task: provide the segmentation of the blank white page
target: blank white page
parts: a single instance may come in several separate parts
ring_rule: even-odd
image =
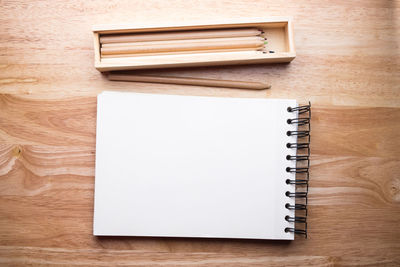
[[[257,239],[294,239],[293,233],[286,233],[284,229],[295,225],[284,220],[286,215],[294,216],[294,212],[285,208],[286,203],[294,204],[294,200],[284,195],[286,191],[295,192],[294,186],[285,184],[286,179],[295,179],[294,174],[286,172],[286,167],[295,167],[294,162],[286,160],[286,154],[295,155],[296,151],[285,146],[289,142],[297,142],[295,137],[286,135],[287,130],[296,130],[295,126],[287,124],[287,120],[295,115],[286,110],[298,104],[293,100],[204,97],[112,92],[103,92],[98,97],[94,221],[94,235],[184,237],[246,238]]]

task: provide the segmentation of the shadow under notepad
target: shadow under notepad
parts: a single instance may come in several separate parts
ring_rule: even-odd
[[[218,251],[220,247],[225,246],[235,247],[238,248],[244,246],[255,246],[259,247],[270,246],[279,247],[283,249],[288,247],[292,244],[292,240],[274,240],[252,239],[217,238],[172,237],[158,237],[126,236],[95,236],[96,241],[103,247],[116,247],[123,248],[125,244],[129,248],[140,243],[143,245],[150,243],[158,243],[163,244],[169,247],[178,247],[187,246],[209,251]]]

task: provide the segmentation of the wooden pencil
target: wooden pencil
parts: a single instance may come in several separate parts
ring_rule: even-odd
[[[250,37],[244,37],[222,38],[217,38],[195,39],[176,40],[154,41],[136,42],[122,43],[117,43],[101,44],[101,48],[120,47],[126,47],[150,45],[178,45],[188,43],[203,43],[207,42],[211,43],[218,42],[228,42],[249,41],[253,41],[258,40],[265,41],[265,38],[258,36],[254,36]]]
[[[254,37],[254,40],[244,40],[233,42],[225,42],[222,37],[220,41],[207,42],[185,43],[168,44],[148,45],[136,45],[116,47],[101,47],[101,55],[120,54],[151,53],[163,52],[184,51],[214,50],[228,49],[243,48],[262,48],[264,45],[264,39],[260,37]]]
[[[158,83],[169,84],[190,85],[197,86],[220,87],[234,88],[245,89],[250,89],[257,90],[268,89],[271,87],[269,84],[257,82],[239,81],[208,79],[185,77],[157,76],[141,75],[119,74],[110,73],[108,76],[108,79],[114,81],[126,81],[135,82]]]
[[[151,56],[166,55],[175,55],[190,54],[211,53],[232,52],[236,52],[247,51],[251,52],[252,51],[262,51],[263,46],[259,48],[245,48],[227,49],[207,50],[182,51],[177,51],[150,53],[146,53],[126,54],[116,54],[106,55],[102,54],[100,58],[111,58],[130,57]]]
[[[239,28],[235,29],[208,30],[196,30],[184,31],[168,32],[146,33],[140,33],[118,34],[105,34],[100,36],[100,44],[116,43],[131,42],[154,41],[173,40],[196,39],[216,38],[233,37],[242,37],[255,36],[259,35],[263,32],[255,28]]]

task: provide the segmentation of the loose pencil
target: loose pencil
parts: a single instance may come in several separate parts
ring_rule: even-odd
[[[100,36],[100,44],[116,43],[131,42],[154,41],[173,40],[196,39],[214,38],[235,37],[242,37],[255,36],[259,35],[263,32],[255,28],[240,28],[236,29],[232,29],[210,30],[196,30],[184,31],[168,32],[146,33],[115,34],[107,34]]]
[[[225,80],[209,79],[196,78],[186,77],[170,77],[141,75],[119,74],[110,73],[108,76],[108,79],[114,81],[124,81],[137,82],[156,83],[169,84],[190,85],[197,86],[220,87],[234,88],[245,89],[252,89],[256,90],[269,89],[271,86],[268,84],[258,82],[238,81]]]

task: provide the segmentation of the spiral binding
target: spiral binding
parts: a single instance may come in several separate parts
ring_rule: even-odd
[[[311,128],[310,124],[311,118],[311,105],[310,101],[309,104],[296,107],[288,107],[286,111],[299,115],[295,118],[286,120],[288,124],[296,124],[299,128],[295,131],[287,131],[287,136],[297,136],[298,139],[296,143],[287,143],[286,147],[290,149],[295,147],[298,151],[299,155],[287,155],[285,160],[292,161],[296,161],[296,167],[287,167],[286,172],[291,173],[295,173],[297,177],[294,179],[286,179],[286,184],[289,184],[298,186],[303,189],[301,191],[291,192],[287,191],[285,194],[286,197],[305,200],[303,204],[294,204],[286,203],[285,208],[289,210],[301,211],[303,216],[286,216],[285,220],[289,222],[295,223],[295,227],[286,227],[283,231],[303,235],[307,238],[307,212],[308,196],[309,178],[310,156],[310,132]],[[300,229],[298,223],[302,225]]]

